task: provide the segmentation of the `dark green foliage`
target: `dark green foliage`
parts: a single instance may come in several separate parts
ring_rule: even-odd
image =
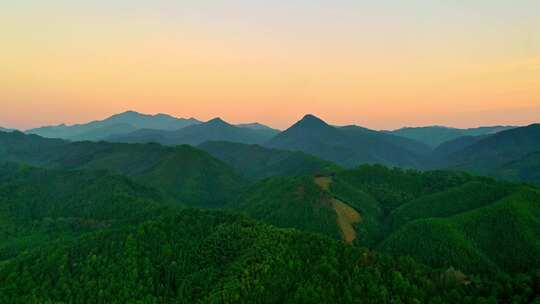
[[[348,205],[356,210],[361,216],[361,222],[354,227],[357,232],[357,243],[364,246],[374,246],[382,237],[383,229],[381,221],[383,217],[383,209],[380,203],[371,195],[366,192],[360,187],[354,187],[345,180],[338,177],[340,176],[333,176],[333,180],[330,186],[330,194],[336,198],[344,202]]]
[[[393,230],[410,221],[423,218],[447,217],[474,209],[479,208],[492,203],[511,193],[518,186],[492,181],[472,181],[445,191],[435,193],[430,195],[426,195],[400,206],[391,213],[390,218]]]
[[[206,142],[197,147],[201,149],[231,166],[243,175],[251,179],[260,179],[273,176],[318,174],[332,172],[340,170],[338,166],[328,161],[325,161],[304,153],[264,148],[258,145],[249,145],[237,143],[225,142]]]
[[[79,240],[27,253],[1,266],[0,271],[0,302],[5,303],[252,303],[370,303],[485,303],[494,300],[504,302],[529,303],[538,292],[539,277],[521,275],[512,280],[502,278],[495,280],[474,280],[468,285],[453,272],[433,272],[409,259],[386,257],[314,235],[262,225],[232,214],[187,210],[178,214],[152,220],[135,227],[103,232],[87,236]]]
[[[522,158],[508,163],[493,171],[492,175],[496,177],[508,180],[519,181],[525,181],[534,183],[540,186],[540,152],[535,152],[530,154],[529,154]]]
[[[280,227],[293,228],[297,228],[305,231],[321,233],[336,238],[340,238],[340,234],[336,219],[336,215],[332,207],[330,195],[313,182],[313,177],[307,177],[277,177],[264,180],[252,186],[248,189],[237,199],[229,205],[230,208],[247,213],[251,217]]]
[[[229,197],[243,185],[243,181],[232,168],[202,151],[189,146],[164,147],[157,144],[122,144],[102,142],[97,143],[89,142],[76,142],[72,143],[60,140],[43,138],[33,135],[25,135],[18,132],[12,133],[0,133],[0,160],[22,162],[38,166],[65,169],[78,169],[107,170],[127,175],[139,182],[154,187],[172,199],[187,205],[200,206],[214,206],[223,204]]]
[[[423,144],[405,138],[354,126],[342,127],[334,127],[311,115],[307,115],[300,121],[265,144],[265,146],[279,149],[301,151],[336,163],[343,166],[352,167],[365,163],[379,163],[396,166],[413,167],[422,166],[431,149]]]
[[[466,173],[442,171],[433,171],[423,172],[411,170],[404,170],[397,168],[390,169],[386,167],[378,165],[370,166],[365,165],[353,170],[348,170],[339,172],[334,179],[343,181],[354,187],[361,189],[374,197],[385,211],[390,211],[409,201],[422,196],[446,190],[474,179]]]
[[[438,267],[444,267],[453,266],[474,273],[485,273],[496,272],[501,270],[512,273],[523,272],[540,267],[540,209],[540,194],[537,190],[523,189],[514,194],[493,204],[443,219],[429,219],[413,221],[404,226],[382,243],[380,250],[396,254],[408,254],[425,263]]]
[[[341,230],[332,201],[338,199],[359,213],[361,221],[353,226],[356,233],[355,244],[375,248],[397,255],[410,255],[431,266],[443,268],[454,267],[467,273],[525,272],[529,268],[538,268],[540,264],[540,251],[536,256],[538,243],[535,234],[538,220],[534,218],[536,208],[540,208],[540,196],[536,195],[538,189],[452,171],[439,171],[423,172],[365,165],[353,170],[343,170],[328,176],[329,186],[327,190],[314,183],[314,177],[270,178],[252,186],[231,206],[257,219],[282,227],[292,227],[307,231],[320,233],[339,239]],[[508,248],[519,248],[530,255],[520,256]],[[496,250],[499,246],[505,250]]]
[[[128,223],[131,221],[140,220],[157,213],[163,207],[161,195],[155,190],[139,185],[122,176],[114,175],[106,172],[62,171],[41,169],[6,163],[0,165],[0,261],[16,255],[24,249],[37,246],[58,238],[65,239],[84,233]]]

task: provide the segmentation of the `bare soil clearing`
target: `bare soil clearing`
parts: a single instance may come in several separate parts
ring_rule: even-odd
[[[340,228],[343,240],[348,243],[352,243],[356,238],[356,232],[354,228],[354,224],[361,222],[361,215],[354,209],[345,203],[335,198],[331,199],[333,209],[336,213],[337,217],[337,223]],[[315,183],[323,189],[323,190],[328,191],[332,182],[332,177],[315,177]]]

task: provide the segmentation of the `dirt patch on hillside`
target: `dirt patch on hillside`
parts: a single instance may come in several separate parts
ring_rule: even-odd
[[[345,203],[335,198],[331,198],[332,207],[336,213],[337,217],[337,223],[341,231],[342,237],[344,241],[348,243],[352,243],[356,238],[356,232],[354,228],[354,224],[361,222],[361,216],[356,210]],[[319,177],[315,177],[315,183],[324,190],[328,191],[332,182],[332,177],[321,176]]]
[[[319,177],[315,177],[315,183],[323,189],[323,190],[328,191],[332,182],[332,178],[331,177],[321,176]]]
[[[334,198],[332,201],[333,207],[336,212],[337,216],[337,222],[341,230],[343,239],[348,243],[352,243],[356,238],[356,232],[354,228],[354,224],[361,222],[361,217],[359,213],[354,209],[348,205],[341,201]]]

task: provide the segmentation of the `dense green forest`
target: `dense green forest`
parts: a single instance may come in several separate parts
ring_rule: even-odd
[[[143,220],[152,217],[169,208],[157,190],[137,184],[125,177],[108,173],[104,171],[69,171],[40,169],[12,163],[2,163],[0,167],[0,261],[16,256],[25,250],[57,240],[71,239],[85,233]]]
[[[164,147],[157,144],[127,144],[100,142],[70,142],[14,132],[0,133],[0,303],[523,303],[540,302],[540,188],[534,185],[503,181],[456,171],[423,171],[367,165],[346,169],[301,152],[281,151],[254,145],[214,142],[201,145],[207,152],[191,146]],[[535,163],[535,154],[529,154],[525,161],[506,168],[508,174],[524,169]]]
[[[434,271],[407,258],[390,257],[331,240],[322,236],[291,230],[283,230],[257,223],[241,216],[220,212],[185,210],[172,215],[156,218],[138,225],[90,234],[80,239],[26,253],[4,264],[0,269],[0,299],[4,303],[278,303],[489,303],[503,302],[526,303],[534,300],[540,286],[540,274],[493,277],[487,280],[464,276],[456,270]]]
[[[398,255],[409,255],[426,264],[438,268],[454,267],[468,273],[519,273],[531,268],[538,270],[540,263],[540,189],[531,186],[508,183],[452,171],[437,171],[423,172],[366,165],[352,170],[342,170],[330,176],[277,177],[264,180],[247,189],[236,201],[229,206],[252,217],[280,227],[290,227],[323,234],[333,238],[346,240],[347,235],[353,233],[354,244]],[[347,223],[339,220],[341,214],[336,201],[353,209],[357,213],[358,221]],[[320,185],[319,180],[325,178],[327,185]]]

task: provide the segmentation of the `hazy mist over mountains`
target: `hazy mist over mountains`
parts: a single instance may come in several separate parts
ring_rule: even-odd
[[[68,125],[45,126],[26,130],[25,133],[39,135],[45,137],[73,140],[100,140],[115,136],[121,138],[127,135],[136,137],[157,131],[176,131],[183,128],[205,123],[195,118],[178,118],[165,114],[148,115],[132,111],[127,111],[105,119],[82,124]],[[465,136],[478,136],[491,134],[510,129],[515,126],[491,126],[463,129],[440,126],[427,126],[425,127],[406,127],[390,131],[380,131],[418,141],[434,148],[445,142]],[[233,125],[238,128],[255,130],[263,136],[274,136],[281,131],[256,122]],[[213,119],[233,126],[219,118]],[[141,131],[138,135],[135,131]]]
[[[233,155],[232,151],[241,155],[247,152],[263,155],[267,160],[275,159],[267,155],[281,155],[274,160],[290,157],[284,155],[285,151],[301,152],[338,165],[349,168],[364,164],[376,164],[419,169],[450,168],[458,169],[515,180],[537,181],[536,175],[531,173],[539,166],[536,161],[538,148],[538,128],[534,125],[524,127],[502,126],[493,126],[464,129],[435,126],[411,128],[407,127],[391,131],[378,131],[356,126],[332,126],[315,116],[309,114],[284,131],[277,130],[259,123],[250,123],[233,125],[217,117],[205,122],[192,118],[178,118],[164,114],[150,115],[127,111],[102,120],[89,122],[85,124],[49,126],[27,130],[25,134],[33,134],[49,138],[57,138],[72,141],[105,141],[123,143],[157,143],[169,146],[185,144],[204,147],[216,157],[234,162],[237,169],[241,166]],[[245,148],[234,144],[259,145],[259,148]],[[250,170],[247,175],[258,175],[266,173]],[[212,145],[206,145],[207,142],[217,142]]]

